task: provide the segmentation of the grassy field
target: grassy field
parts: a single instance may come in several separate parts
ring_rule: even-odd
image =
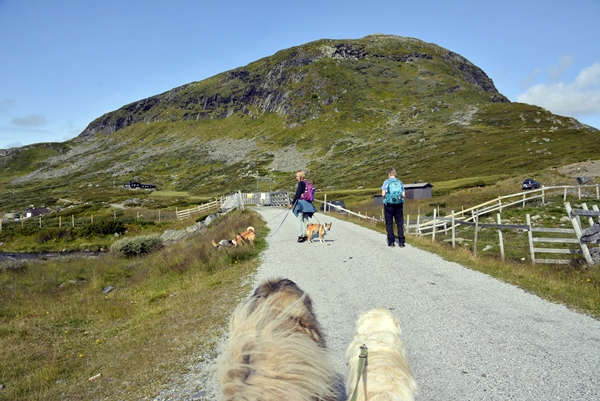
[[[0,270],[0,382],[0,400],[121,400],[151,398],[194,363],[210,355],[232,309],[249,292],[250,278],[258,265],[260,252],[265,248],[266,225],[253,211],[232,212],[212,223],[208,231],[190,241],[173,245],[144,257],[127,259],[108,254],[98,258],[77,258],[29,263],[2,263]],[[576,263],[569,265],[532,265],[527,261],[523,235],[505,235],[507,258],[503,262],[496,249],[483,253],[482,248],[497,241],[495,230],[480,231],[477,257],[469,245],[453,249],[440,233],[433,242],[430,237],[408,235],[407,242],[411,245],[433,252],[448,260],[495,277],[555,303],[559,303],[598,319],[600,315],[600,270]],[[422,209],[423,214],[435,207],[443,210],[458,209],[461,199],[466,207],[482,199],[486,201],[507,190],[494,185],[453,190],[450,194],[407,204],[407,210]],[[532,204],[503,211],[503,218],[518,223],[526,213],[541,215],[538,224],[552,225],[562,216],[561,199],[547,199],[546,205]],[[330,194],[331,198],[342,199],[351,210],[371,215],[380,213],[382,206],[374,206],[370,188]],[[216,251],[208,242],[230,237],[252,224],[260,235],[256,247],[244,247],[227,251]],[[373,230],[384,232],[383,223],[368,223],[360,219],[335,213],[336,217],[344,218]],[[142,235],[157,229],[182,228],[191,220],[134,232],[126,235]],[[467,228],[460,236],[471,239],[474,233]],[[102,292],[108,285],[116,289],[107,293]],[[446,183],[448,187],[459,186],[465,183]],[[600,202],[588,200],[589,207]],[[505,187],[512,188],[513,183],[507,182]]]
[[[247,278],[256,268],[259,254],[266,244],[260,237],[255,247],[248,246],[219,252],[209,244],[211,239],[232,238],[238,232],[252,224],[261,235],[266,235],[264,224],[255,213],[234,211],[212,224],[209,230],[190,241],[173,245],[141,258],[126,259],[110,254],[97,258],[83,258],[27,263],[4,263],[0,269],[0,385],[0,400],[111,400],[140,399],[153,396],[177,374],[211,350],[232,308],[249,291]],[[111,285],[115,290],[105,293],[101,290]]]

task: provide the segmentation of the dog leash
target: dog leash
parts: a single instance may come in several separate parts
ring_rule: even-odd
[[[269,235],[268,236],[268,237],[272,236],[276,234],[283,224],[283,223],[287,217],[289,213],[292,209],[290,208],[288,208],[287,212],[284,217],[276,231]],[[280,214],[276,216],[276,217],[282,214],[280,212]]]
[[[364,368],[368,353],[367,347],[364,343],[360,348],[361,352],[359,356],[358,370],[357,379],[356,385],[352,396],[350,401],[356,401],[357,397],[357,392],[360,382],[361,378]]]

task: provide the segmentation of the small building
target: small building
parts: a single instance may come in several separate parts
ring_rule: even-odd
[[[406,199],[423,199],[432,198],[432,189],[433,185],[427,182],[422,182],[424,183],[404,184],[406,195]],[[374,195],[374,205],[383,205],[383,197],[380,195]]]
[[[25,217],[27,218],[39,216],[45,214],[49,212],[50,211],[46,208],[26,208],[25,211]]]
[[[424,182],[422,183],[406,184],[404,185],[406,193],[406,199],[423,199],[432,198],[432,189],[433,185],[428,182]]]
[[[157,189],[156,185],[154,184],[145,184],[137,182],[131,181],[129,183],[124,185],[125,188],[134,189]]]

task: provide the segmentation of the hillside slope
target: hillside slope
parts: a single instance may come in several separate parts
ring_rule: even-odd
[[[600,152],[599,131],[572,118],[558,116],[536,106],[509,102],[496,88],[486,73],[455,52],[417,39],[386,35],[373,35],[357,40],[321,40],[284,50],[239,68],[132,103],[96,119],[76,138],[61,144],[38,144],[4,152],[0,157],[0,186],[13,196],[40,191],[53,198],[80,186],[107,188],[133,179],[155,183],[162,189],[191,191],[196,194],[216,195],[235,190],[254,190],[266,178],[271,188],[286,189],[295,184],[291,172],[301,168],[307,170],[318,188],[326,190],[377,186],[388,166],[394,166],[405,181],[438,181],[473,176],[499,176],[517,175],[597,157]]]

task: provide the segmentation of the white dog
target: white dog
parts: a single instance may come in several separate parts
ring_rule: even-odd
[[[357,390],[358,396],[356,401],[413,401],[418,389],[407,360],[404,346],[399,337],[401,330],[400,322],[389,310],[381,308],[376,308],[360,315],[356,324],[356,334],[347,349],[346,360],[349,368],[346,388],[349,401],[356,386],[359,355],[361,351],[360,347],[364,344],[368,350],[367,359],[361,380]]]

